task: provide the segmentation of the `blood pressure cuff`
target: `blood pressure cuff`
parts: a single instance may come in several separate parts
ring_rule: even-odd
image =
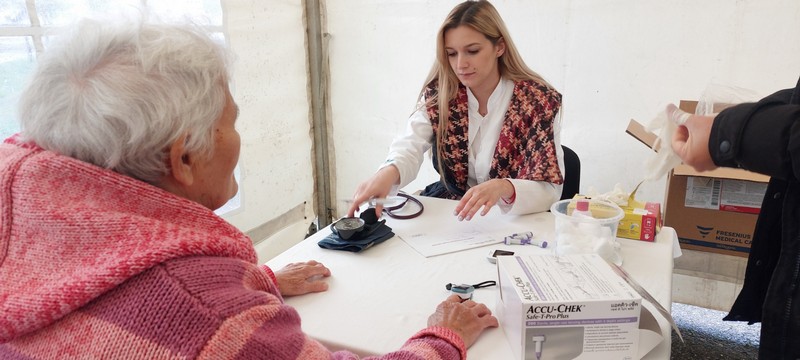
[[[365,225],[363,229],[346,240],[342,239],[338,234],[335,228],[331,226],[332,233],[317,243],[322,248],[336,250],[341,250],[353,252],[361,252],[394,236],[391,228],[385,224],[385,219],[376,223]]]

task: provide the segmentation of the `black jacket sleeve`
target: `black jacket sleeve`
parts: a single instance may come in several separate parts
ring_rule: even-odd
[[[737,167],[785,180],[797,180],[800,176],[800,106],[795,99],[800,89],[787,89],[775,93],[755,103],[742,104],[723,110],[714,120],[709,141],[709,150],[716,166]]]

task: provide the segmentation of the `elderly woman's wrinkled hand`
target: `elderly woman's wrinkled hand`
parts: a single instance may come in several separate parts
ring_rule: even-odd
[[[461,298],[457,295],[452,295],[438,305],[436,311],[428,318],[428,326],[440,326],[449,328],[459,334],[464,342],[467,349],[476,341],[478,337],[486,328],[499,326],[497,318],[493,316],[487,306],[470,300],[461,302]]]
[[[301,295],[314,292],[322,292],[328,290],[328,284],[322,280],[332,275],[330,270],[321,263],[313,260],[300,263],[292,263],[275,272],[278,283],[278,287],[283,297]]]

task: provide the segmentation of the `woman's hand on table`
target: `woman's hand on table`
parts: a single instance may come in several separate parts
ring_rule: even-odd
[[[457,295],[452,295],[438,305],[436,311],[428,318],[428,326],[439,326],[448,328],[459,334],[464,342],[466,347],[469,348],[486,328],[499,326],[497,318],[493,316],[487,306],[470,300],[461,302],[461,298]]]
[[[508,199],[513,197],[515,193],[515,189],[511,182],[505,179],[492,179],[470,188],[461,199],[455,208],[454,215],[458,216],[459,220],[471,220],[476,213],[480,212],[481,216],[486,215],[491,209],[495,205],[503,198]]]
[[[328,284],[322,280],[332,275],[330,270],[322,264],[311,259],[310,261],[298,263],[292,263],[275,272],[278,283],[278,287],[281,293],[284,297],[300,295],[316,292],[322,292],[328,290]]]

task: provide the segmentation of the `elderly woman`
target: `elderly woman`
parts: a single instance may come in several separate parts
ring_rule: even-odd
[[[239,156],[240,139],[234,125],[239,111],[229,92],[225,50],[195,28],[126,22],[115,26],[93,21],[82,21],[62,44],[46,51],[20,103],[22,133],[0,144],[0,226],[0,359],[88,358],[206,358],[279,359],[356,358],[349,352],[332,353],[302,333],[298,313],[283,303],[283,297],[325,290],[329,270],[317,262],[298,263],[276,272],[257,264],[250,238],[212,212],[238,191],[233,171]],[[410,338],[398,351],[382,356],[388,359],[459,359],[484,329],[498,324],[486,306],[469,301],[462,303],[454,296],[440,303],[425,328]]]

